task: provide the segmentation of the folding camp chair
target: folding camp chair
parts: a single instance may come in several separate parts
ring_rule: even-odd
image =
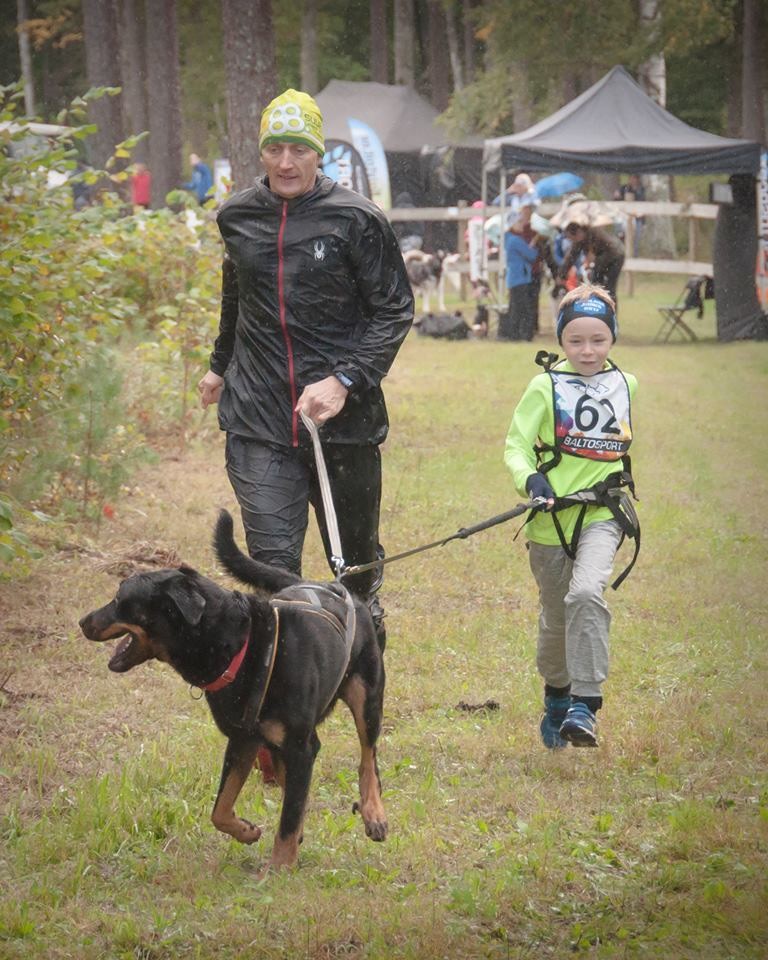
[[[655,337],[654,342],[668,342],[673,333],[677,331],[684,340],[697,341],[698,337],[685,320],[683,314],[695,310],[698,318],[703,317],[704,299],[710,298],[714,295],[713,290],[712,279],[703,275],[690,278],[686,283],[674,304],[656,307],[662,317],[662,323]]]

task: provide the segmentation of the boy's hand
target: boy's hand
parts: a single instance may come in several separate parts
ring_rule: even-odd
[[[539,509],[549,511],[554,506],[555,498],[555,493],[545,476],[538,472],[530,475],[526,481],[526,490],[533,499],[541,499],[545,501]]]

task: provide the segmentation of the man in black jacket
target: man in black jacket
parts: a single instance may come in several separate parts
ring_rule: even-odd
[[[259,143],[266,176],[225,202],[217,221],[225,244],[220,329],[207,372],[199,383],[202,405],[219,402],[219,425],[227,433],[226,460],[228,474],[241,509],[248,549],[252,557],[300,573],[309,502],[313,506],[330,563],[330,549],[311,442],[299,416],[302,411],[319,426],[337,517],[344,558],[348,566],[383,557],[378,531],[381,488],[380,445],[387,435],[388,419],[381,385],[413,321],[413,296],[397,241],[385,216],[372,202],[319,173],[318,166],[324,152],[321,114],[314,100],[306,94],[290,89],[270,103],[262,115]],[[350,577],[347,586],[369,603],[383,642],[383,614],[375,596],[382,580],[380,568]]]

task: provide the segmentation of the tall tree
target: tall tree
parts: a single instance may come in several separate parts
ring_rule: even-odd
[[[396,84],[415,86],[415,67],[414,63],[416,30],[415,21],[414,0],[394,0],[394,53],[395,57],[394,74],[394,80]]]
[[[149,135],[149,164],[152,175],[152,206],[158,207],[163,205],[168,192],[180,186],[182,179],[182,159],[178,37],[175,0],[146,0],[145,10]]]
[[[666,68],[664,52],[661,46],[660,30],[661,12],[659,0],[640,0],[640,13],[641,29],[650,42],[652,51],[649,55],[638,67],[638,81],[648,95],[656,102],[662,106],[666,106]]]
[[[301,89],[313,96],[318,90],[318,7],[317,0],[304,0],[302,23],[300,58]]]
[[[462,6],[463,30],[464,80],[467,85],[475,81],[476,61],[476,50],[477,46],[476,33],[477,26],[476,21],[476,9],[478,5],[478,0],[467,0]],[[463,89],[463,87],[455,83],[455,89]]]
[[[450,97],[450,64],[449,49],[445,11],[441,0],[429,0],[427,10],[427,31],[428,73],[431,104],[441,112],[447,107]]]
[[[451,2],[444,7],[449,55],[453,84],[453,88],[459,90],[463,89],[464,83],[464,73],[461,58],[459,36],[459,31],[457,23],[456,10]]]
[[[276,79],[275,43],[271,0],[222,0],[225,67],[227,84],[227,105],[231,171],[235,189],[242,189],[250,185],[260,168],[258,141],[261,111],[275,95]],[[254,25],[256,29],[244,29],[245,24]]]
[[[638,80],[648,96],[661,106],[666,108],[666,64],[661,42],[661,15],[660,0],[640,0],[640,30],[647,38],[651,53],[638,69]],[[676,245],[671,217],[649,217],[644,232],[644,241],[655,253],[670,256],[676,256]],[[669,201],[671,197],[671,177],[657,174],[651,174],[645,178],[649,200]]]
[[[120,39],[121,67],[123,95],[123,125],[127,135],[135,135],[148,129],[148,115],[146,91],[146,81],[145,30],[141,7],[137,0],[122,0]],[[134,160],[149,163],[149,146],[145,138],[137,144],[133,154]]]
[[[758,0],[743,0],[742,93],[742,134],[744,138],[766,144],[766,131],[763,94],[763,88],[765,80],[765,20],[765,12]]]
[[[370,0],[370,52],[369,56],[370,68],[370,79],[375,82],[387,84],[389,75],[388,65],[389,59],[389,51],[387,17],[387,5],[386,0]]]
[[[121,82],[118,40],[118,15],[117,0],[82,0],[82,8],[85,45],[87,78],[90,87],[119,87]],[[98,129],[95,135],[88,142],[91,162],[98,166],[103,166],[114,151],[115,145],[123,140],[123,133],[120,98],[116,96],[104,96],[91,102],[89,112]]]
[[[35,116],[35,97],[30,38],[27,23],[29,19],[29,7],[28,0],[17,0],[17,25],[19,52],[22,79],[24,84],[24,92],[25,114],[30,117]]]

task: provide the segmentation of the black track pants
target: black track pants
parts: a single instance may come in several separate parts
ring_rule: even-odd
[[[313,505],[329,565],[331,554],[314,455],[312,447],[276,448],[232,434],[227,434],[226,465],[229,478],[240,507],[249,555],[255,559],[301,574],[302,553],[308,521],[308,504]],[[378,538],[381,489],[381,460],[378,445],[323,444],[323,450],[335,508],[344,560],[348,566],[384,557]],[[382,574],[380,568],[344,579],[349,588],[364,600],[371,599],[381,584]]]

